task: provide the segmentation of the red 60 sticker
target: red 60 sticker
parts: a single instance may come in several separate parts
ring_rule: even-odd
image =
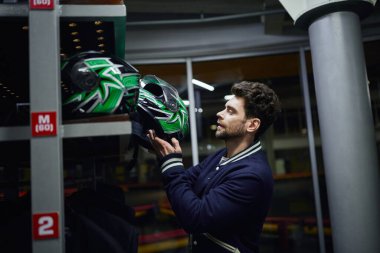
[[[33,137],[38,136],[56,136],[57,134],[57,116],[56,112],[32,112],[31,115],[31,121],[32,135]]]
[[[54,8],[54,0],[30,0],[29,3],[30,3],[29,5],[31,10],[37,9],[38,10],[42,9],[45,10],[53,10]]]
[[[42,213],[38,214],[33,214],[33,239],[38,240],[43,239],[58,238],[59,236],[59,230],[58,221],[59,223],[58,217],[58,213]]]

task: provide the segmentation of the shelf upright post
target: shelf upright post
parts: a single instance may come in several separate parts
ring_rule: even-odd
[[[190,130],[191,140],[192,156],[193,166],[194,166],[199,163],[198,146],[198,140],[196,123],[195,106],[195,102],[194,87],[192,81],[193,77],[192,62],[191,58],[186,58],[186,65],[187,83],[189,102],[189,108]]]
[[[59,11],[59,0],[45,1],[30,0],[29,5],[29,54],[31,121],[31,170],[32,224],[33,236],[32,244],[33,252],[44,253],[64,253],[64,216],[62,138],[61,108],[60,71],[60,64]]]
[[[318,168],[316,152],[315,143],[313,121],[312,116],[308,77],[305,53],[305,49],[301,47],[299,52],[300,62],[300,70],[302,90],[303,94],[306,117],[307,128],[307,132],[309,145],[309,150],[311,165],[312,178],[314,194],[314,199],[316,214],[318,232],[319,244],[320,253],[326,253],[326,248],[324,234],[323,217],[321,200],[318,173]]]

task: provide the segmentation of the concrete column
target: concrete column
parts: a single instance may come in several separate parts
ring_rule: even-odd
[[[379,171],[373,119],[371,111],[369,93],[368,89],[359,17],[356,13],[348,11],[334,12],[317,18],[309,27],[310,41],[320,124],[330,213],[333,237],[334,253],[369,253],[380,252],[380,220]]]

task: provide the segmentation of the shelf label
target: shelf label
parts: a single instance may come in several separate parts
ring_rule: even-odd
[[[32,112],[31,118],[32,122],[31,126],[32,128],[32,135],[33,137],[38,136],[56,136],[57,134],[57,121],[56,112]]]
[[[30,9],[33,10],[53,10],[54,8],[54,1],[56,0],[31,0],[29,1]]]
[[[35,240],[48,239],[55,238],[59,238],[59,220],[58,218],[59,216],[57,212],[52,212],[54,213],[45,213],[33,214],[32,222],[33,228],[33,239]]]

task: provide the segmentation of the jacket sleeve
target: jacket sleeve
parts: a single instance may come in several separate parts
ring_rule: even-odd
[[[185,171],[183,166],[181,157],[178,155],[165,158],[161,165],[163,179],[168,198],[177,217],[181,225],[187,232],[194,233],[199,233],[217,231],[221,229],[238,229],[252,214],[252,210],[254,210],[256,205],[260,205],[265,187],[263,182],[258,176],[253,173],[230,173],[225,179],[224,183],[212,189],[202,197],[198,197],[194,192],[188,179],[188,175]]]
[[[161,171],[162,173],[169,169],[174,168],[178,168],[182,171],[183,171],[185,175],[184,176],[188,182],[191,186],[194,184],[200,173],[201,167],[201,165],[199,164],[195,166],[185,169],[184,168],[182,161],[182,154],[177,153],[175,154],[171,154],[163,158],[160,162]]]

